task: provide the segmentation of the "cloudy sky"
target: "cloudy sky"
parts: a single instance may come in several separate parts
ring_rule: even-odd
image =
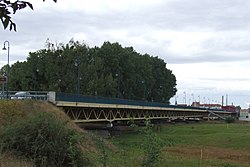
[[[66,43],[72,38],[75,40],[83,41],[91,47],[96,46],[100,46],[104,41],[119,42],[123,47],[132,46],[138,52],[143,54],[147,53],[153,56],[157,56],[165,60],[167,64],[167,68],[171,69],[177,78],[177,96],[171,100],[172,104],[177,99],[178,103],[190,103],[194,100],[209,103],[221,103],[221,97],[227,95],[229,104],[239,105],[243,108],[247,108],[250,102],[250,78],[248,74],[250,71],[250,1],[244,0],[80,0],[58,0],[57,4],[50,0],[44,2],[40,0],[33,1],[34,11],[27,9],[19,11],[17,15],[13,16],[13,20],[17,25],[17,32],[10,32],[7,30],[0,30],[0,42],[7,40],[10,42],[10,59],[11,63],[25,60],[29,52],[44,48],[46,39],[49,38],[52,43]],[[0,50],[0,68],[7,62],[6,51]]]

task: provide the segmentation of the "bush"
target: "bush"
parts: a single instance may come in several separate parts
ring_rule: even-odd
[[[226,123],[234,123],[235,122],[235,118],[233,117],[227,117],[225,120]]]
[[[78,133],[74,130],[70,129],[65,126],[66,122],[61,121],[55,118],[56,117],[52,114],[44,112],[32,112],[24,119],[18,121],[14,124],[6,126],[4,130],[0,134],[0,152],[11,152],[19,156],[23,156],[34,161],[36,166],[75,166],[73,167],[82,166],[86,166],[90,165],[90,161],[88,155],[84,155],[80,144],[83,140],[83,135]]]
[[[236,165],[233,165],[228,163],[224,164],[224,163],[220,165],[223,167],[236,167]]]
[[[152,167],[157,166],[161,158],[161,154],[162,142],[161,138],[155,133],[153,131],[153,124],[151,124],[150,120],[146,120],[145,122],[145,126],[141,131],[142,134],[144,134],[144,138],[142,147],[143,149],[144,155],[143,160],[141,164],[142,167]]]

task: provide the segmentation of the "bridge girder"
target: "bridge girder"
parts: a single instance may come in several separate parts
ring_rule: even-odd
[[[64,110],[67,115],[75,122],[83,122],[81,123],[88,122],[103,122],[124,121],[135,120],[156,119],[169,119],[167,120],[184,119],[182,120],[193,118],[198,118],[202,119],[202,118],[207,116],[208,114],[209,113],[201,112],[180,111],[176,111],[166,110],[168,111],[160,110],[145,110],[133,109],[101,108],[96,108],[70,107],[63,107]]]

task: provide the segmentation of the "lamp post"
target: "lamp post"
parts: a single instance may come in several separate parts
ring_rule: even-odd
[[[194,94],[193,93],[191,94],[192,98],[192,102],[195,102],[194,98]]]
[[[75,66],[77,67],[77,95],[81,94],[80,93],[80,67],[79,69],[80,62],[78,58],[75,62]]]
[[[161,100],[160,98],[161,101],[159,102],[164,102],[163,90],[163,86],[161,84],[159,88],[160,90],[160,96]]]
[[[39,89],[39,82],[38,77],[39,69],[37,67],[36,72],[36,86],[35,91],[38,91]]]
[[[185,91],[183,92],[184,96],[184,104],[186,104],[186,92]]]
[[[176,94],[175,99],[175,105],[179,104],[178,103],[177,101],[178,97]]]
[[[115,76],[117,79],[117,96],[116,94],[117,98],[120,98],[120,81],[119,76],[120,78],[119,74],[119,70],[115,75]]]
[[[9,59],[10,45],[9,41],[5,41],[4,43],[4,47],[1,49],[6,50],[8,50],[7,54],[8,52],[8,61],[7,74],[6,88],[7,96],[7,100],[9,97],[8,89],[9,75]],[[6,42],[8,45],[7,49],[6,47]]]
[[[145,81],[143,79],[141,82],[143,85],[143,100],[146,100],[146,88]]]

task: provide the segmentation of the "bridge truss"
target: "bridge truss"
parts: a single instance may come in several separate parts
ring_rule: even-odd
[[[227,112],[216,112],[216,115],[211,114],[208,110],[188,109],[165,108],[159,107],[149,107],[135,106],[113,105],[96,104],[76,103],[58,103],[57,106],[60,106],[71,119],[75,122],[81,123],[88,122],[104,122],[123,121],[127,121],[132,119],[135,120],[156,119],[177,120],[177,119],[184,120],[195,120],[212,118],[216,117],[217,118],[223,118],[229,115]]]
[[[231,116],[232,113],[220,110],[213,110],[201,108],[186,106],[187,107],[180,106],[170,105],[163,103],[156,103],[140,101],[136,101],[123,99],[118,99],[102,97],[90,96],[76,95],[61,93],[49,92],[48,96],[48,100],[64,110],[65,113],[75,122],[109,122],[111,123],[115,121],[141,120],[150,119],[159,119],[174,120],[178,119],[187,120],[191,119],[192,120],[207,119],[212,118],[223,119],[226,117]]]

